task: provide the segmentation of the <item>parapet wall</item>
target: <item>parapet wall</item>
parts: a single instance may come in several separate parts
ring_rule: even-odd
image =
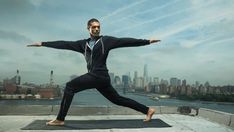
[[[156,109],[156,114],[181,114],[193,116],[199,116],[208,120],[234,128],[234,114],[232,114],[214,110],[202,108],[193,108],[186,106],[179,107],[163,106],[150,106]],[[68,116],[69,115],[76,115],[80,116],[93,115],[138,115],[143,113],[141,113],[136,111],[125,107],[117,106],[87,106],[73,105],[69,110]],[[57,105],[13,105],[15,106],[7,105],[2,105],[0,109],[0,116],[3,115],[55,115],[57,114],[59,110],[59,106]]]
[[[73,105],[69,110],[69,115],[80,115],[78,116],[87,115],[136,115],[141,114],[141,113],[131,109],[125,107],[117,106],[87,106]],[[60,105],[13,105],[15,106],[7,105],[2,105],[0,109],[0,115],[53,115],[58,113]],[[159,106],[151,106],[153,107],[157,110],[156,113],[157,114],[178,114],[181,113],[177,111],[177,107]]]
[[[202,117],[208,120],[219,123],[220,124],[221,124],[232,127],[233,129],[234,127],[234,114],[232,114],[224,112],[212,110],[210,109],[200,108],[198,114],[198,116]]]

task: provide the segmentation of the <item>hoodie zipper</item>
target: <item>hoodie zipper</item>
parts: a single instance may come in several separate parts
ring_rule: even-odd
[[[91,66],[90,70],[93,68],[92,63],[93,50],[91,50],[91,60],[90,64]]]
[[[92,64],[93,56],[93,52],[94,46],[98,43],[100,39],[101,39],[103,38],[101,38],[97,40],[94,45],[92,49],[90,47],[88,43],[86,43],[87,47],[88,45],[91,51],[91,59],[90,64],[91,68],[89,69],[89,73],[93,67]],[[102,40],[101,41],[103,47],[103,43]]]

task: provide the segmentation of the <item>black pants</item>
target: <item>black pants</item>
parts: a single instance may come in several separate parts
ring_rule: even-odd
[[[88,89],[95,88],[106,98],[113,103],[117,105],[128,107],[140,112],[147,114],[149,108],[148,107],[137,102],[131,99],[124,97],[120,96],[115,89],[111,85],[109,76],[98,76],[94,74],[90,73],[88,73],[74,79],[66,84],[66,86],[61,104],[60,109],[58,114],[57,119],[60,120],[64,121],[67,114],[69,108],[71,104],[74,94],[83,90]]]

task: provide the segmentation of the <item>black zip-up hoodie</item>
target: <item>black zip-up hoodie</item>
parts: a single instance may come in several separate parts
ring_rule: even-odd
[[[66,49],[71,50],[82,53],[85,57],[87,64],[87,66],[88,72],[92,73],[96,75],[101,75],[108,76],[108,70],[106,66],[106,60],[110,50],[115,48],[124,47],[142,46],[150,43],[149,40],[138,39],[130,38],[117,38],[109,36],[99,36],[97,39],[92,51],[88,44],[90,40],[90,38],[76,41],[60,41],[46,42],[42,42],[42,46],[50,47],[60,49]]]

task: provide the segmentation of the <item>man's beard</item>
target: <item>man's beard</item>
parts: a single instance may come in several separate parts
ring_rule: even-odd
[[[92,35],[95,36],[99,36],[100,32],[93,32]]]

